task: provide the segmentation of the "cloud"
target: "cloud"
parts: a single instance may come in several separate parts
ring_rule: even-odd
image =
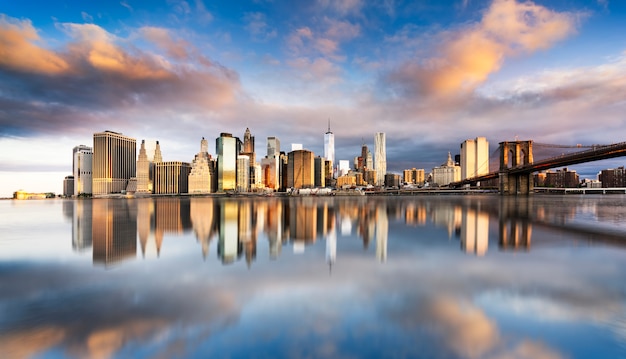
[[[144,37],[158,46],[160,49],[165,51],[171,57],[178,60],[182,60],[189,59],[188,49],[190,46],[187,42],[181,39],[173,39],[169,30],[157,27],[143,27],[139,29],[139,33]]]
[[[120,4],[122,6],[126,8],[132,13],[134,10],[132,6],[130,5],[125,1],[121,1]]]
[[[10,18],[0,13],[0,66],[5,69],[14,71],[35,73],[47,75],[53,75],[68,71],[69,65],[64,59],[53,51],[42,48],[35,44],[40,39],[36,30],[32,25],[31,20],[19,20]]]
[[[342,16],[351,15],[355,15],[360,12],[364,5],[363,0],[318,0],[317,2],[319,7],[322,9],[329,9],[334,12]]]
[[[479,23],[458,30],[439,34],[441,44],[437,50],[437,56],[412,61],[402,64],[388,75],[388,81],[393,85],[397,85],[409,95],[448,95],[471,92],[486,80],[490,74],[499,70],[505,58],[548,48],[556,42],[565,38],[575,31],[576,15],[569,13],[558,13],[531,2],[518,3],[514,0],[495,0],[485,12]]]
[[[85,22],[93,22],[93,16],[92,16],[86,12],[82,11],[81,14],[81,16]]]
[[[277,33],[276,29],[270,28],[267,23],[267,19],[265,14],[258,12],[252,13],[246,13],[244,17],[244,21],[248,24],[245,27],[255,41],[266,41],[276,37]]]
[[[346,57],[340,54],[340,44],[356,38],[360,35],[360,26],[350,22],[324,17],[319,25],[319,29],[315,30],[307,26],[299,27],[292,32],[287,39],[287,45],[294,56],[322,56],[334,61],[343,61]]]
[[[130,37],[138,35],[156,46],[157,52],[135,46],[128,46],[129,38],[121,38],[94,24],[63,23],[56,26],[68,34],[71,40],[64,48],[56,51],[48,50],[32,42],[40,39],[29,20],[19,21],[2,16],[0,27],[0,51],[8,56],[0,56],[0,101],[7,106],[0,115],[1,136],[14,133],[74,131],[83,128],[92,129],[116,124],[116,120],[126,124],[130,115],[137,121],[146,116],[153,116],[155,112],[163,114],[162,110],[175,111],[184,108],[187,113],[204,113],[233,103],[240,90],[239,79],[237,73],[209,59],[187,43],[172,36],[171,30],[154,27],[144,27],[132,33]]]

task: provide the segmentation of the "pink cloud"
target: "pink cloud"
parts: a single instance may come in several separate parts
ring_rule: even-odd
[[[436,56],[425,59],[416,59],[402,65],[389,76],[390,82],[399,84],[410,93],[419,93],[425,95],[449,95],[470,92],[485,81],[491,73],[498,71],[507,56],[512,56],[548,48],[558,41],[563,39],[575,31],[576,15],[568,13],[558,13],[531,2],[518,3],[514,0],[495,0],[485,12],[480,22],[454,32],[440,34],[441,44],[436,51]]]
[[[69,67],[68,63],[60,56],[53,51],[42,48],[34,43],[40,40],[36,29],[32,25],[31,20],[19,20],[10,18],[0,14],[0,66],[23,72],[28,72],[44,74],[58,74],[67,71]]]

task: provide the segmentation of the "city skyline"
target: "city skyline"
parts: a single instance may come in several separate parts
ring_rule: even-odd
[[[62,179],[72,171],[70,149],[80,144],[89,146],[92,133],[111,129],[138,139],[161,140],[165,160],[192,161],[200,137],[217,138],[222,131],[240,137],[247,126],[259,140],[275,135],[285,144],[300,143],[313,152],[322,155],[328,120],[332,121],[336,162],[359,155],[363,137],[372,149],[371,134],[385,131],[387,139],[387,168],[395,174],[412,167],[430,169],[441,164],[447,152],[458,153],[460,142],[483,135],[492,144],[518,138],[558,144],[608,144],[626,140],[624,117],[626,102],[626,40],[621,35],[626,28],[626,3],[606,0],[591,1],[443,1],[436,4],[416,4],[391,1],[368,3],[361,1],[271,2],[259,1],[235,5],[217,2],[172,0],[159,3],[128,0],[120,3],[88,4],[77,1],[5,4],[0,12],[0,50],[8,55],[0,59],[0,197],[8,197],[16,190],[62,192]],[[573,166],[584,178],[593,178],[601,169],[622,166],[626,161],[618,159]]]

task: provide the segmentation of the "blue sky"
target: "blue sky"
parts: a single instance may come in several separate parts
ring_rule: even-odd
[[[398,172],[413,167],[429,169],[445,161],[448,152],[457,153],[462,140],[485,135],[493,152],[499,142],[518,138],[558,144],[607,144],[626,140],[626,36],[626,3],[615,1],[533,1],[372,1],[352,0],[217,2],[199,0],[133,1],[99,2],[69,1],[13,2],[0,5],[0,173],[0,196],[6,196],[18,189],[61,192],[62,177],[71,172],[71,148],[78,144],[92,144],[92,133],[109,129],[138,139],[159,140],[165,160],[192,161],[203,136],[212,140],[225,131],[241,137],[248,126],[256,138],[256,152],[264,154],[267,136],[278,136],[285,150],[298,143],[320,155],[329,117],[335,137],[337,158],[350,160],[359,154],[362,142],[372,147],[375,132],[387,133],[388,169]],[[619,159],[574,167],[583,175],[592,176],[600,169],[623,164]]]

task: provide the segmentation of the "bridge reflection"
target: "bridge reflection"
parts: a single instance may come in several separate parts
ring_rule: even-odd
[[[162,257],[164,241],[173,245],[184,236],[193,236],[199,245],[202,258],[206,261],[210,256],[211,246],[217,249],[215,255],[222,264],[232,264],[243,259],[250,268],[256,259],[260,239],[271,260],[279,258],[287,247],[294,254],[301,254],[321,240],[325,242],[326,260],[330,266],[337,261],[337,242],[359,239],[363,252],[370,252],[380,262],[387,261],[388,243],[409,235],[418,241],[432,229],[438,229],[440,237],[458,240],[460,250],[470,255],[483,256],[496,247],[503,251],[529,251],[532,246],[549,244],[549,240],[532,241],[533,229],[557,228],[590,239],[625,245],[623,241],[612,241],[616,235],[601,228],[588,228],[582,231],[579,226],[571,225],[580,213],[591,213],[600,221],[615,222],[622,213],[612,207],[591,200],[550,205],[545,202],[555,197],[518,199],[514,197],[486,196],[422,196],[393,198],[369,197],[342,199],[329,197],[255,198],[168,198],[75,200],[67,211],[72,217],[72,245],[75,251],[83,252],[92,248],[93,263],[107,266],[140,256],[145,259]]]

